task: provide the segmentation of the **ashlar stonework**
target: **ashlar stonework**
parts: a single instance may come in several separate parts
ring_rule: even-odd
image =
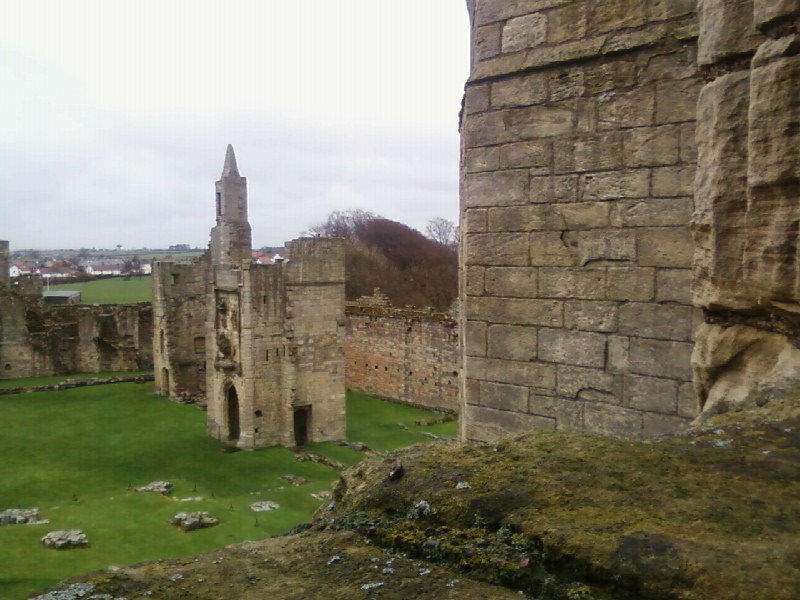
[[[342,239],[302,238],[286,243],[286,259],[270,265],[259,265],[252,263],[251,232],[248,220],[246,179],[240,175],[233,149],[228,147],[221,179],[216,184],[216,226],[212,229],[209,250],[193,262],[158,262],[154,268],[154,321],[153,342],[157,389],[162,395],[203,405],[207,411],[207,433],[228,444],[242,448],[262,447],[277,444],[291,446],[320,441],[339,440],[345,438],[344,281],[344,248]]]
[[[466,0],[472,22],[472,63],[462,111],[461,264],[463,377],[462,439],[485,440],[523,429],[571,429],[635,438],[674,431],[699,414],[706,416],[748,399],[762,402],[797,391],[800,374],[800,277],[798,242],[800,208],[800,3],[796,0],[636,0],[520,2],[509,0]]]

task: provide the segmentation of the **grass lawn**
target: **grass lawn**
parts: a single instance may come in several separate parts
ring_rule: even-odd
[[[115,377],[128,377],[138,375],[152,374],[152,370],[145,370],[143,371],[115,371],[96,373],[85,373],[24,378],[10,379],[0,379],[0,389],[4,389],[22,387],[31,387],[60,384],[72,380],[84,380],[82,381],[105,379]]]
[[[127,278],[119,277],[74,283],[51,285],[49,290],[79,290],[82,295],[81,304],[108,304],[152,301],[152,276],[147,276]]]
[[[308,519],[321,502],[310,494],[328,489],[338,473],[322,464],[297,462],[290,451],[279,447],[251,452],[223,453],[217,441],[205,435],[205,413],[192,406],[176,404],[155,396],[152,383],[140,384],[127,383],[0,397],[4,426],[0,444],[3,467],[0,482],[0,508],[37,506],[50,524],[0,526],[0,598],[18,598],[71,576],[113,565],[123,565],[152,559],[189,555],[248,539],[257,539],[281,533]],[[432,413],[351,393],[348,397],[348,438],[384,450],[427,440],[422,431],[434,431],[439,435],[455,435],[456,423],[416,427],[415,420],[433,417]],[[38,539],[50,530],[80,528],[89,536],[91,548],[61,552],[44,548]],[[217,527],[186,534],[166,523],[171,516],[183,510],[206,510],[223,520]],[[363,455],[351,449],[330,444],[313,444],[312,449],[346,464],[355,464]],[[171,497],[135,493],[128,488],[161,479],[172,481],[176,486]],[[275,500],[282,507],[270,513],[253,513],[248,506],[256,500]],[[305,477],[310,483],[291,487],[279,477],[288,473]],[[198,497],[202,500],[177,500]]]

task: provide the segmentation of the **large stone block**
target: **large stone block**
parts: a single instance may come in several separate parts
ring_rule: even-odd
[[[481,321],[466,321],[464,332],[464,350],[468,356],[476,356],[481,357],[486,356],[487,324]]]
[[[587,4],[583,2],[571,2],[565,6],[547,12],[547,42],[550,44],[556,44],[585,36],[587,25]]]
[[[538,334],[538,357],[542,361],[589,367],[604,367],[606,351],[606,336],[601,334],[557,329],[541,328]]]
[[[655,269],[636,267],[612,267],[607,270],[606,287],[606,298],[610,300],[635,301],[649,301],[654,298],[655,288]]]
[[[800,253],[798,249],[798,223],[800,219],[800,90],[800,55],[800,37],[790,36],[781,40],[770,41],[762,45],[753,61],[754,68],[751,74],[748,185],[748,205],[746,218],[747,238],[744,253],[744,277],[751,296],[760,300],[773,300],[796,303],[800,297]]]
[[[539,296],[543,298],[567,298],[596,300],[605,299],[605,279],[606,273],[604,269],[554,268],[541,268],[539,276]]]
[[[481,406],[502,410],[523,413],[528,412],[528,402],[529,388],[523,386],[519,386],[482,381],[480,383],[480,392]]]
[[[559,326],[563,325],[563,307],[561,302],[554,300],[508,298],[477,297],[469,301],[466,308],[466,314],[468,319],[481,320],[496,323],[526,325]]]
[[[754,0],[754,11],[753,18],[755,26],[764,29],[776,22],[794,16],[800,15],[800,0]]]
[[[508,110],[505,119],[506,126],[512,135],[512,141],[530,140],[567,135],[576,130],[576,110],[569,102],[549,105],[541,105]]]
[[[533,327],[526,327],[502,325],[491,325],[488,330],[488,357],[520,361],[534,361],[537,357],[537,330]]]
[[[652,195],[655,197],[687,197],[692,196],[694,188],[695,167],[691,165],[686,166],[662,167],[653,169],[652,174]]]
[[[713,64],[728,58],[739,56],[753,50],[757,42],[756,32],[753,26],[753,0],[746,0],[734,2],[727,0],[698,0],[698,13],[700,32],[698,43],[698,65],[705,65]]]
[[[553,430],[556,426],[556,418],[545,417],[516,412],[497,410],[489,407],[467,406],[462,417],[465,423],[465,438],[470,441],[485,442],[494,442],[508,434],[536,430]]]
[[[596,402],[601,402],[613,404],[621,404],[623,395],[623,376],[600,369],[558,364],[557,369],[557,384],[556,391],[559,396]]]
[[[555,366],[550,364],[512,361],[499,359],[467,357],[466,362],[467,373],[477,379],[517,385],[521,385],[545,391],[552,391],[556,388]]]
[[[618,406],[595,403],[586,403],[584,409],[584,419],[585,431],[627,439],[642,439],[642,429],[643,413]]]
[[[602,33],[613,30],[637,27],[644,25],[648,19],[648,2],[644,0],[606,0],[602,2],[590,3],[590,10],[588,30],[590,34]]]
[[[488,208],[488,231],[493,232],[533,231],[545,229],[546,222],[547,210],[544,205],[526,205],[522,206],[502,207]]]
[[[552,151],[550,143],[533,141],[505,144],[499,147],[500,158],[499,156],[501,168],[505,169],[526,168],[550,168]]]
[[[500,171],[488,173],[467,174],[464,179],[463,195],[465,199],[465,203],[468,208],[486,206],[498,206],[519,205],[527,203],[528,170],[523,169]]]
[[[501,46],[503,52],[513,52],[540,45],[546,42],[547,36],[547,17],[542,13],[534,13],[510,19],[503,25]]]
[[[694,121],[696,117],[698,95],[700,90],[701,84],[699,80],[692,78],[680,80],[670,80],[659,82],[656,88],[656,103],[655,124],[662,124]]]
[[[610,91],[602,95],[598,103],[598,128],[603,129],[615,129],[650,126],[654,123],[655,105],[655,87],[648,86],[625,92]]]
[[[630,341],[628,361],[630,373],[671,378],[687,381],[692,379],[691,360],[693,345],[687,342],[669,341],[632,337]]]
[[[668,414],[677,414],[677,399],[679,382],[671,379],[666,379],[633,375],[626,375],[625,380],[625,405],[631,408]]]
[[[547,100],[547,91],[546,78],[541,74],[536,73],[528,75],[517,76],[494,82],[491,87],[491,104],[494,109],[525,106],[539,104]]]
[[[636,261],[636,233],[630,230],[620,229],[609,229],[607,230],[573,231],[565,231],[562,236],[565,243],[575,248],[579,264],[583,266],[593,263],[604,263],[610,261],[618,262],[623,261]]]
[[[571,266],[578,264],[578,258],[577,253],[574,247],[566,243],[561,232],[537,232],[530,233],[529,243],[530,253],[530,262],[532,266]]]
[[[656,275],[656,294],[655,298],[656,302],[674,302],[687,305],[691,305],[692,301],[692,271],[689,269],[658,269]]]
[[[746,147],[749,75],[745,72],[736,72],[722,76],[702,89],[698,103],[698,166],[695,183],[695,209],[692,220],[695,248],[694,262],[696,287],[695,300],[700,307],[718,304],[737,306],[740,302],[737,298],[742,292],[742,260],[747,233],[744,222],[747,205],[746,192],[747,188],[746,175],[747,160]]]
[[[485,285],[487,294],[494,296],[516,297],[523,298],[532,298],[537,296],[538,285],[538,272],[537,268],[517,267],[489,267],[486,272]]]
[[[619,303],[599,301],[573,300],[565,302],[564,313],[565,327],[584,331],[611,332],[617,331],[619,319]]]
[[[646,169],[618,171],[604,173],[582,175],[580,186],[580,194],[583,201],[594,200],[608,200],[624,198],[640,198],[649,196],[650,172]]]
[[[618,132],[608,132],[590,138],[570,139],[562,139],[554,142],[554,167],[556,173],[596,171],[611,170],[621,168],[622,164],[622,135]]]
[[[689,223],[693,213],[694,203],[691,197],[685,198],[650,198],[621,201],[615,204],[615,209],[611,216],[611,223],[618,227],[668,226],[685,225]]]
[[[467,149],[465,153],[465,163],[464,168],[466,173],[471,173],[492,171],[496,171],[500,169],[500,149],[494,145],[489,147],[482,147],[471,149]]]
[[[566,175],[564,176],[543,176],[531,177],[529,198],[531,203],[545,203],[576,202],[578,195],[578,175]]]
[[[638,262],[642,266],[685,268],[690,267],[692,263],[693,251],[694,250],[690,231],[688,227],[660,227],[656,228],[642,228],[637,230],[638,236],[639,253]]]
[[[485,234],[468,234],[464,237],[465,253],[465,261],[467,265],[495,265],[524,266],[528,264],[528,233],[487,233]]]
[[[680,159],[680,131],[678,127],[673,125],[665,125],[657,127],[648,127],[631,129],[626,131],[623,140],[623,159],[626,167],[661,166],[677,164]]]
[[[619,332],[624,335],[683,341],[690,341],[692,332],[692,307],[672,304],[638,303],[626,303],[619,308]]]
[[[571,204],[554,204],[549,207],[547,225],[549,229],[563,230],[604,228],[609,226],[611,208],[611,204],[607,202],[583,202]]]

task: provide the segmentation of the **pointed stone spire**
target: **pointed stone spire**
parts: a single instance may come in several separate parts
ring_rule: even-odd
[[[232,145],[228,143],[224,165],[221,177],[223,178],[230,176],[240,177],[234,151]]]

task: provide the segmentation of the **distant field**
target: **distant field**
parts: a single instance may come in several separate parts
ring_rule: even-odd
[[[82,295],[81,304],[109,304],[143,302],[152,301],[152,277],[147,276],[127,278],[119,277],[76,283],[51,285],[50,290],[79,290]]]
[[[0,481],[0,508],[37,506],[50,524],[0,526],[0,599],[20,599],[59,580],[114,565],[124,565],[147,560],[191,555],[240,541],[270,537],[308,520],[323,501],[311,495],[328,490],[339,474],[332,468],[311,462],[298,462],[291,451],[277,447],[248,452],[224,453],[219,442],[205,434],[205,413],[193,406],[177,404],[155,396],[153,384],[123,383],[49,392],[11,395],[0,398],[3,426],[0,447],[3,463]],[[430,426],[417,426],[414,421],[436,417],[433,413],[348,392],[347,409],[348,438],[384,450],[429,440],[422,432],[454,437],[456,422]],[[47,531],[80,528],[89,536],[91,548],[58,552],[43,547],[39,540]],[[167,524],[171,516],[186,510],[207,510],[222,520],[218,527],[186,533]],[[319,443],[309,448],[350,466],[365,454],[333,443]],[[172,481],[176,485],[171,497],[136,493],[130,488],[161,479]],[[281,507],[273,512],[255,513],[248,506],[258,500],[275,500]],[[309,483],[294,487],[280,477],[288,474],[303,476]]]

